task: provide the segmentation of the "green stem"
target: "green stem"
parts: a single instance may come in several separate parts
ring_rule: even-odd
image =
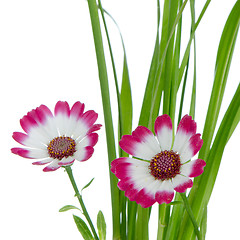
[[[149,212],[149,208],[142,208],[139,204],[138,206],[138,213],[136,225],[136,229],[135,240],[147,240],[149,239],[148,230]]]
[[[68,175],[76,195],[78,199],[82,210],[85,217],[88,222],[93,234],[95,239],[98,240],[99,240],[98,236],[95,230],[94,226],[88,213],[82,198],[81,194],[80,194],[77,186],[73,176],[72,170],[70,166],[69,166],[65,167],[65,168]]]
[[[183,200],[185,208],[192,222],[196,236],[197,236],[198,240],[202,240],[201,231],[200,233],[199,228],[196,220],[193,214],[192,210],[188,201],[188,199],[185,194],[186,193],[180,193],[181,196]]]
[[[103,108],[105,124],[107,144],[109,165],[110,182],[112,203],[112,209],[113,231],[113,239],[120,239],[120,220],[119,197],[119,190],[117,186],[118,179],[112,174],[110,170],[111,166],[111,162],[116,158],[116,151],[114,134],[112,116],[111,109],[109,88],[107,71],[105,58],[102,37],[97,5],[96,0],[88,0],[88,4],[94,40],[96,56],[97,60],[99,75],[100,85],[102,97]]]

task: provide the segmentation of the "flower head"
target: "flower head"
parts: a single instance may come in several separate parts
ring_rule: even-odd
[[[94,151],[93,147],[94,147],[98,140],[98,135],[95,131],[99,130],[101,126],[100,124],[94,124],[98,116],[92,109],[84,113],[84,103],[77,102],[70,108],[67,102],[60,101],[55,105],[54,116],[46,105],[42,105],[27,113],[20,121],[21,126],[26,133],[14,132],[13,135],[14,140],[27,147],[25,148],[11,148],[12,153],[16,154],[22,157],[33,159],[38,159],[38,161],[32,163],[35,165],[40,165],[49,164],[42,170],[46,172],[56,170],[62,166],[67,166],[72,164],[75,160],[82,161],[88,160],[92,155]]]
[[[198,159],[191,161],[190,160],[201,148],[203,143],[200,134],[196,133],[196,123],[190,116],[186,115],[182,118],[178,126],[174,141],[173,142],[172,123],[171,118],[167,115],[158,116],[155,122],[154,128],[156,136],[147,128],[139,125],[131,135],[123,135],[119,143],[120,147],[126,152],[136,158],[126,157],[118,158],[113,161],[111,165],[111,171],[119,178],[118,187],[125,192],[125,196],[131,201],[135,201],[144,208],[152,206],[156,201],[160,204],[165,203],[170,203],[174,196],[174,190],[178,192],[184,192],[194,184],[190,178],[199,176],[203,173],[203,169],[206,164],[204,160]]]

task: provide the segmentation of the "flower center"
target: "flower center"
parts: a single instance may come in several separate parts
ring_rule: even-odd
[[[154,179],[159,179],[163,181],[166,180],[173,178],[178,174],[180,173],[180,169],[181,165],[180,158],[179,154],[171,150],[172,151],[163,151],[157,154],[151,159],[149,167],[150,171],[150,173],[156,178]]]
[[[61,136],[53,139],[49,144],[47,148],[50,157],[59,159],[60,160],[65,157],[67,158],[68,157],[73,155],[76,150],[76,148],[75,150],[76,145],[75,141],[71,138],[69,137]]]

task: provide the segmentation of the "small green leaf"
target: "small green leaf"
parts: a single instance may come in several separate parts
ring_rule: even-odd
[[[88,187],[89,187],[92,182],[93,182],[94,178],[93,178],[89,181],[90,182],[86,184],[81,190],[82,191]]]
[[[100,240],[106,240],[106,224],[103,213],[101,212],[103,211],[99,211],[97,217],[97,226]]]
[[[79,217],[75,215],[73,215],[73,217],[78,229],[81,234],[83,238],[83,239],[88,240],[92,240],[94,239],[88,227],[84,221]]]
[[[74,209],[80,210],[80,209],[72,205],[67,205],[65,206],[60,209],[59,208],[59,212],[63,212]]]

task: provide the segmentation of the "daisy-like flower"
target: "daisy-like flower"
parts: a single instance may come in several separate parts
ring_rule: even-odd
[[[67,102],[60,101],[55,105],[54,116],[47,106],[42,105],[27,113],[20,121],[21,127],[27,133],[15,132],[13,134],[13,139],[27,148],[11,148],[12,153],[16,154],[22,157],[33,159],[38,159],[38,161],[32,163],[35,165],[40,165],[49,164],[42,170],[46,172],[54,171],[63,166],[71,165],[75,160],[82,161],[88,160],[92,155],[94,151],[94,147],[98,140],[98,135],[95,131],[99,130],[101,126],[100,124],[94,124],[97,119],[98,114],[92,110],[84,112],[84,103],[77,102],[70,108]]]
[[[198,159],[191,161],[190,160],[202,147],[203,141],[200,137],[200,134],[196,133],[196,123],[190,116],[186,115],[182,118],[178,126],[174,141],[173,140],[172,119],[167,115],[158,116],[155,122],[154,128],[156,136],[147,128],[139,125],[131,135],[123,135],[119,143],[120,147],[126,152],[136,158],[126,157],[118,158],[113,161],[111,165],[111,170],[120,180],[118,184],[119,189],[125,191],[125,196],[139,204],[145,208],[152,206],[156,201],[160,204],[165,203],[170,203],[174,196],[174,190],[181,193],[192,187],[193,183],[190,178],[199,176],[203,173],[203,169],[206,164],[204,160]]]

